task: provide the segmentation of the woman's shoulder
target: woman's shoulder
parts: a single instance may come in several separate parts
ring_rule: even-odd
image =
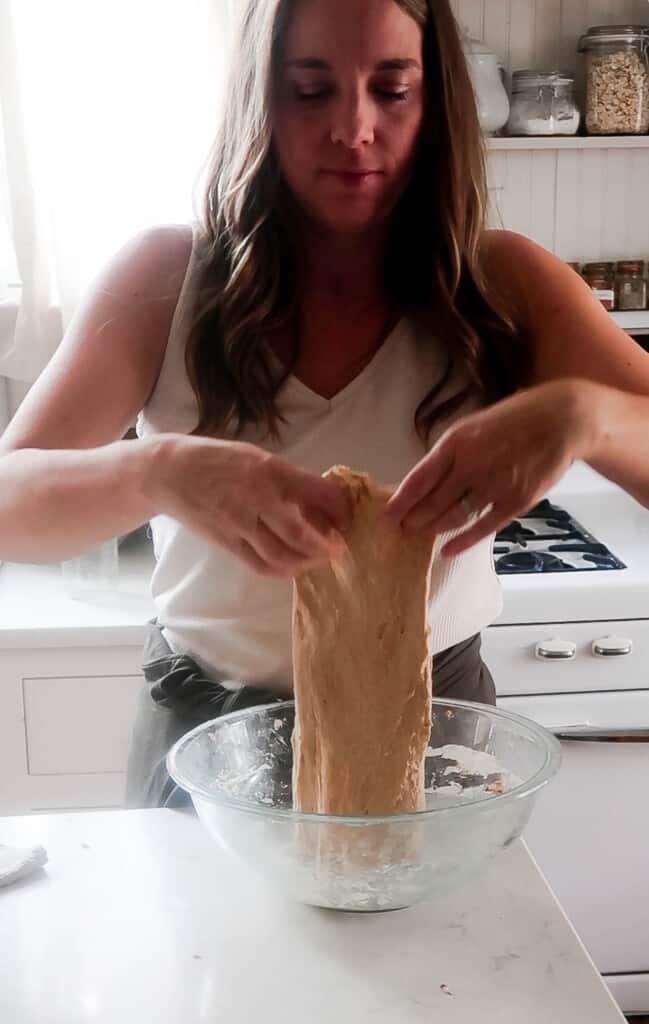
[[[484,233],[480,249],[483,273],[488,287],[498,293],[507,297],[514,310],[524,317],[547,301],[548,296],[558,291],[569,295],[580,290],[582,283],[570,266],[554,254],[525,235],[506,230],[489,230]]]
[[[164,350],[167,340],[168,329],[183,288],[192,256],[194,233],[192,224],[163,224],[144,228],[125,241],[102,271],[89,292],[88,301],[106,295],[111,296],[114,308],[119,310],[121,314],[145,321],[147,344]]]
[[[102,296],[112,296],[116,305],[123,309],[138,309],[153,302],[156,306],[175,305],[184,281],[193,249],[193,230],[191,225],[181,224],[169,224],[144,228],[125,240],[101,269],[89,286],[87,300],[91,303]]]
[[[500,229],[493,229],[483,232],[480,249],[485,273],[489,276],[498,275],[502,276],[517,277],[522,270],[527,271],[532,267],[549,266],[561,262],[553,254],[525,235],[512,231]]]
[[[189,264],[194,242],[194,229],[192,225],[181,223],[156,225],[141,230],[125,243],[121,255],[124,262],[128,264],[129,271],[144,282],[160,277],[169,283],[171,291],[175,283],[180,288]]]

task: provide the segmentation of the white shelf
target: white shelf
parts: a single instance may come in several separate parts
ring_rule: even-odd
[[[647,311],[619,312],[615,312],[611,314],[612,317],[617,324],[626,331],[633,334],[649,334],[649,310]]]
[[[560,137],[556,136],[546,137],[491,137],[487,139],[487,147],[491,150],[509,151],[516,150],[572,150],[595,149],[649,149],[649,134],[638,136],[580,136]]]

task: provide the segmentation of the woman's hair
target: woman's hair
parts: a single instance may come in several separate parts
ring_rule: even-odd
[[[186,349],[186,370],[198,402],[199,421],[194,433],[216,436],[228,429],[238,434],[247,424],[266,422],[271,433],[278,432],[277,394],[295,362],[279,375],[267,342],[272,329],[292,323],[300,282],[296,243],[291,233],[291,197],[282,181],[272,139],[271,106],[277,63],[294,0],[246,0],[233,59],[226,107],[209,166],[204,203],[195,245],[194,280],[195,306]],[[405,190],[393,212],[385,266],[385,285],[389,301],[429,329],[431,340],[442,337],[448,351],[447,373],[434,385],[416,412],[416,428],[424,438],[436,421],[456,411],[471,393],[487,404],[513,392],[529,378],[529,353],[502,301],[486,279],[482,247],[487,209],[485,153],[472,84],[449,0],[393,0],[422,27],[425,93],[423,123],[415,165]],[[438,398],[458,369],[469,383],[449,398]]]

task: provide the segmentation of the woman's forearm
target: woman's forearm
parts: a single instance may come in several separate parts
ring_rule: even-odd
[[[150,439],[121,441],[92,449],[70,450],[19,449],[0,455],[0,559],[22,562],[50,562],[74,557],[111,537],[127,533],[149,520],[157,512],[151,495],[150,476],[165,435]]]
[[[649,508],[649,396],[633,394],[587,381],[575,381],[584,420],[588,425],[585,435],[587,440],[582,457],[591,467],[624,489],[643,505]]]

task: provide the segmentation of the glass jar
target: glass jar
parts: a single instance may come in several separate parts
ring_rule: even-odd
[[[647,291],[646,268],[645,262],[641,260],[630,260],[626,261],[619,261],[616,266],[615,283],[615,302],[617,310],[644,310],[647,306]]]
[[[586,54],[586,132],[591,135],[636,135],[649,133],[649,66],[648,62],[649,28],[645,26],[594,26],[580,39],[579,52]]]
[[[65,588],[71,598],[83,599],[95,594],[100,595],[117,589],[119,582],[119,547],[117,538],[111,538],[79,556],[61,563],[62,572]]]
[[[592,262],[584,265],[582,269],[582,277],[590,287],[594,294],[608,311],[612,311],[615,307],[615,264],[611,262]]]
[[[580,112],[574,97],[574,76],[556,71],[543,72],[528,70],[519,70],[512,74],[512,87],[511,110],[507,131],[510,136],[541,136],[574,135],[578,132],[580,123]]]
[[[499,57],[480,41],[470,38],[464,38],[464,53],[474,88],[481,129],[487,134],[493,134],[501,130],[507,122],[510,108],[508,95],[503,80],[504,69]]]

